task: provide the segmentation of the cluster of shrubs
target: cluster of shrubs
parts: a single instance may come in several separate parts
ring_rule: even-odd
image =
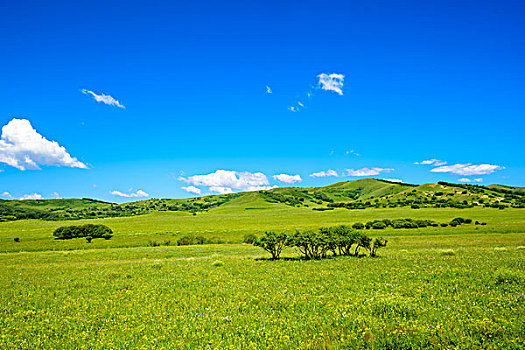
[[[222,240],[218,239],[209,238],[202,236],[187,235],[180,238],[176,241],[177,246],[192,245],[214,244],[220,244],[224,243]]]
[[[413,228],[436,227],[440,226],[443,227],[450,226],[454,227],[463,224],[471,224],[473,219],[467,219],[459,217],[454,219],[449,223],[444,223],[438,224],[432,220],[424,219],[413,219],[409,218],[399,219],[394,219],[392,220],[388,219],[376,220],[370,221],[364,224],[362,223],[354,223],[351,228],[358,229],[384,229],[388,227],[391,227],[395,229],[406,228]],[[480,223],[476,220],[476,225],[486,225],[486,223]]]
[[[109,240],[113,235],[112,230],[108,227],[104,225],[100,224],[87,224],[83,225],[79,225],[63,226],[58,228],[53,232],[53,236],[57,239],[64,240],[66,239],[81,238],[85,237],[89,243],[93,238],[103,238]]]
[[[318,230],[298,231],[294,233],[285,233],[267,232],[259,239],[254,240],[252,244],[262,248],[271,254],[273,260],[279,259],[283,249],[287,247],[293,247],[297,249],[305,259],[321,259],[326,258],[329,254],[333,256],[341,255],[346,256],[358,256],[360,249],[365,249],[373,257],[377,256],[377,250],[382,247],[386,246],[387,242],[384,238],[372,238],[361,231],[356,230],[349,226],[345,225],[322,228]]]

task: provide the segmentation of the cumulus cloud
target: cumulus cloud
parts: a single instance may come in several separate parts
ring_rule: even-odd
[[[214,193],[224,194],[233,193],[233,189],[228,187],[216,186],[212,186],[209,188],[210,192],[216,192]]]
[[[506,169],[505,167],[497,165],[487,164],[482,164],[474,165],[470,163],[464,164],[458,164],[446,166],[437,167],[432,169],[431,172],[444,173],[450,173],[467,176],[472,175],[483,175],[490,174],[498,170]]]
[[[266,88],[266,93],[268,94],[272,94],[272,88],[271,90],[270,86],[267,85]]]
[[[86,165],[70,155],[63,146],[60,146],[57,142],[48,140],[36,131],[28,120],[14,118],[7,125],[3,126],[0,141],[0,162],[8,164],[21,170],[32,169],[40,169],[38,165],[55,166],[64,166],[76,168],[88,168]]]
[[[181,189],[185,190],[187,192],[197,194],[201,194],[201,189],[198,188],[194,186],[189,186],[185,187],[181,187]]]
[[[128,193],[124,193],[116,190],[112,191],[111,190],[110,194],[122,197],[129,198],[136,198],[147,197],[150,195],[142,190],[139,190],[135,192]]]
[[[2,197],[4,197],[12,199],[13,197],[9,192],[6,191],[2,193],[0,195]]]
[[[390,168],[380,168],[374,167],[376,168],[371,168],[351,169],[347,169],[345,173],[344,172],[344,176],[351,176],[356,177],[371,176],[378,175],[381,173],[394,171],[394,169]]]
[[[92,95],[97,102],[101,102],[107,105],[112,105],[121,108],[125,108],[125,106],[119,103],[119,101],[112,97],[113,96],[103,94],[103,93],[99,95],[95,93],[92,91],[85,89],[81,89],[82,93],[86,95]]]
[[[332,74],[328,74],[322,73],[317,76],[319,80],[318,84],[321,89],[338,93],[339,95],[343,95],[343,90],[342,92],[344,78],[344,74],[338,74],[334,73]]]
[[[273,178],[279,181],[284,183],[291,184],[302,181],[302,179],[299,175],[279,174],[278,175],[274,175]]]
[[[447,164],[447,162],[436,159],[430,159],[428,160],[424,160],[420,162],[414,162],[414,164],[419,165],[426,165],[441,166]]]
[[[34,194],[26,194],[21,197],[20,196],[20,200],[34,200],[43,199],[43,196],[37,193],[32,193]]]
[[[226,170],[218,170],[212,173],[203,175],[196,175],[185,178],[181,176],[177,179],[196,186],[207,186],[211,192],[224,193],[231,193],[235,190],[244,191],[254,191],[265,190],[277,187],[278,186],[269,186],[268,178],[262,173],[239,172]]]
[[[384,178],[383,180],[396,183],[404,183],[404,181],[400,179],[392,179]]]
[[[481,182],[484,180],[481,178],[476,178],[472,179],[468,178],[461,178],[456,181],[461,182],[467,183],[474,182]]]
[[[312,177],[338,177],[338,173],[334,170],[330,169],[326,171],[322,171],[310,174],[309,176]]]

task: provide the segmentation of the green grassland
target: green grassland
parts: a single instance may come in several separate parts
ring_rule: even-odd
[[[156,209],[133,215],[65,221],[34,219],[19,219],[0,222],[0,348],[45,349],[207,349],[418,349],[422,348],[493,349],[523,349],[525,345],[525,210],[511,205],[519,202],[521,190],[502,186],[495,193],[486,188],[469,190],[441,184],[416,186],[362,180],[358,182],[341,183],[319,189],[280,189],[222,197],[217,196],[189,200],[148,200],[130,205],[148,207],[154,202]],[[272,261],[262,249],[241,243],[245,234],[253,233],[259,236],[268,230],[287,232],[382,219],[414,218],[446,223],[456,217],[470,218],[488,225],[465,224],[455,227],[428,227],[412,229],[365,230],[370,235],[388,238],[388,246],[379,251],[379,257],[338,257],[321,260],[302,260],[291,247],[284,251],[284,259]],[[414,195],[432,197],[432,192],[454,193],[451,197],[471,196],[471,203],[486,195],[489,200],[505,200],[506,191],[519,193],[502,209],[477,205],[461,209],[453,207],[389,205]],[[110,240],[96,239],[89,243],[84,239],[54,240],[52,233],[59,225],[103,223],[115,232]],[[190,246],[175,246],[176,239],[190,234],[217,239],[225,244]],[[356,210],[340,207],[325,211],[313,210],[334,203],[354,201],[373,202],[377,198],[386,204]],[[191,202],[218,203],[203,210],[162,210],[162,204]],[[71,200],[70,209],[61,202],[62,210],[86,211],[86,206],[116,206],[87,200]],[[58,208],[56,203],[38,203],[43,212]],[[150,247],[152,241],[167,245]],[[34,208],[35,203],[21,204]]]

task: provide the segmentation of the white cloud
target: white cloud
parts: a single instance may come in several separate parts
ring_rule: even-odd
[[[2,134],[0,140],[0,162],[8,164],[21,170],[32,169],[40,169],[38,165],[57,166],[64,166],[76,168],[88,168],[86,165],[70,155],[63,146],[60,146],[57,142],[48,140],[36,131],[28,120],[14,118],[8,124],[2,127]]]
[[[185,178],[181,176],[178,179],[197,186],[207,186],[211,192],[226,193],[230,193],[235,190],[246,191],[254,191],[265,190],[277,187],[278,186],[269,186],[268,178],[262,173],[239,172],[226,170],[218,170],[213,173],[202,175],[196,175]]]
[[[319,81],[319,85],[321,89],[329,91],[333,91],[339,94],[339,95],[343,95],[343,91],[342,90],[343,86],[344,76],[343,74],[337,74],[335,73],[331,74],[327,74],[323,73],[319,75],[318,74]]]
[[[374,167],[376,168],[371,168],[351,169],[347,169],[345,174],[344,172],[344,176],[351,176],[356,177],[369,176],[378,175],[381,173],[394,171],[394,169],[390,168],[380,168]]]
[[[26,194],[21,197],[20,196],[20,200],[34,200],[43,199],[42,195],[35,193],[31,194]]]
[[[467,178],[461,178],[456,181],[461,182],[467,183],[474,182],[481,182],[484,180],[481,178],[477,178],[473,179]]]
[[[304,107],[304,104],[302,102],[298,101],[297,103],[300,107]]]
[[[125,108],[125,106],[121,104],[115,99],[112,96],[103,94],[103,93],[99,95],[95,93],[92,91],[85,89],[81,89],[82,93],[88,95],[92,95],[97,102],[102,102],[107,105],[112,105],[121,108]]]
[[[278,174],[279,175],[274,175],[273,178],[281,182],[291,184],[302,181],[302,178],[298,175]]]
[[[287,109],[290,110],[292,112],[297,112],[298,110],[298,108],[294,106],[291,106]]]
[[[113,195],[119,196],[121,197],[132,198],[147,197],[150,195],[142,190],[139,190],[134,193],[124,193],[116,190],[109,192]]]
[[[447,164],[447,162],[445,161],[441,161],[437,159],[430,159],[428,160],[424,160],[420,162],[414,162],[414,164],[419,165],[426,165],[441,166]]]
[[[6,191],[1,194],[0,195],[2,197],[6,197],[11,199],[14,197],[8,192]]]
[[[220,194],[224,194],[233,193],[233,189],[228,187],[214,186],[212,186],[209,188],[210,192],[215,192]]]
[[[505,167],[496,165],[486,164],[472,165],[470,162],[465,164],[457,164],[448,166],[444,166],[432,169],[431,172],[446,173],[451,173],[459,175],[467,175],[465,176],[474,175],[484,175],[493,173],[495,171],[505,169]]]
[[[187,192],[197,194],[201,194],[201,189],[198,188],[194,186],[189,186],[185,187],[181,187],[181,189],[185,190]]]
[[[404,183],[404,181],[400,179],[392,179],[384,178],[383,180],[391,182],[400,183]]]
[[[313,173],[308,176],[312,177],[338,177],[338,173],[335,171],[331,169],[328,169],[330,170]]]
[[[272,94],[272,88],[271,90],[270,86],[266,86],[266,93],[268,94]]]
[[[56,199],[61,199],[62,197],[58,194],[60,193],[54,192],[53,194]]]

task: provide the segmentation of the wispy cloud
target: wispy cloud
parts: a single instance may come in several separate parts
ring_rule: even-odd
[[[36,200],[43,199],[43,196],[37,193],[32,193],[34,194],[26,194],[21,197],[20,196],[20,200]]]
[[[186,178],[181,176],[178,179],[192,185],[209,187],[209,191],[220,193],[231,193],[235,191],[254,191],[265,190],[277,187],[278,186],[270,186],[268,179],[265,174],[259,172],[255,173],[245,172],[241,172],[226,170],[218,170],[209,174],[190,176]]]
[[[335,92],[340,95],[344,95],[342,90],[344,81],[344,75],[335,73],[330,74],[322,73],[317,76],[319,80],[318,84],[320,88],[327,91],[331,91]]]
[[[111,190],[110,194],[117,196],[128,198],[138,198],[147,197],[150,195],[142,190],[139,190],[135,192],[128,193],[124,193],[116,190],[112,191]]]
[[[313,178],[320,177],[338,177],[338,173],[334,170],[330,169],[326,171],[324,171],[316,172],[309,175],[311,177],[315,177]]]
[[[92,95],[97,102],[101,102],[107,105],[110,105],[115,106],[121,108],[125,108],[125,106],[121,104],[120,103],[119,101],[112,97],[113,96],[103,94],[103,93],[99,95],[95,93],[92,91],[86,89],[82,89],[81,92],[86,95]]]
[[[349,150],[351,151],[346,151],[345,154],[346,155],[352,154],[359,157],[361,155],[353,150]]]
[[[317,76],[318,80],[317,85],[311,86],[309,91],[304,95],[297,100],[292,106],[288,107],[288,110],[292,112],[297,112],[307,108],[308,103],[313,96],[315,90],[319,90],[331,91],[343,96],[344,75],[335,73],[330,74],[322,73]]]
[[[291,184],[302,181],[302,179],[300,175],[299,175],[279,174],[278,175],[274,175],[273,178],[279,181],[284,183]]]
[[[441,166],[447,164],[447,162],[445,161],[441,161],[437,159],[430,159],[428,160],[424,160],[420,162],[414,162],[414,164],[419,165],[426,165]]]
[[[57,142],[48,140],[36,131],[28,120],[14,118],[7,125],[3,126],[0,141],[0,162],[12,166],[21,170],[34,169],[40,169],[38,165],[55,166],[62,166],[87,169],[89,167],[70,155],[63,146],[60,146]]]
[[[476,178],[472,179],[468,178],[461,178],[456,181],[466,183],[474,182],[478,182],[478,183],[483,181],[483,179],[481,178]]]
[[[272,94],[272,90],[270,86],[267,85],[266,88],[266,93],[268,94]]]
[[[189,186],[185,187],[182,187],[180,188],[187,192],[197,194],[201,194],[201,189],[198,188],[194,186]]]
[[[381,168],[376,167],[372,168],[351,169],[347,169],[345,173],[344,172],[344,176],[351,176],[356,177],[371,176],[378,175],[384,172],[391,172],[395,170],[396,169],[388,168]]]
[[[433,168],[430,172],[443,173],[450,173],[467,176],[472,175],[483,175],[490,174],[496,171],[505,169],[505,167],[497,165],[487,164],[482,164],[474,165],[471,163],[464,164],[458,164]]]

